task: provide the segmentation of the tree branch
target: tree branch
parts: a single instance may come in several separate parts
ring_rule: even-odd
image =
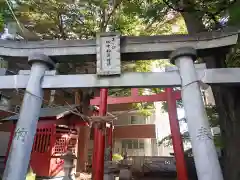
[[[217,15],[223,11],[227,9],[231,6],[235,4],[237,1],[238,0],[233,0],[233,1],[227,4],[221,8],[216,12],[212,15],[216,15],[215,16]]]
[[[101,17],[100,26],[100,32],[105,32],[106,28],[104,28],[105,24],[104,26],[105,22],[106,14],[106,9],[104,9],[106,8],[102,9]]]
[[[63,22],[62,15],[61,13],[58,13],[58,22],[59,20],[58,26],[60,34],[61,34],[60,38],[64,40],[66,40],[67,37],[65,31],[64,30],[64,26]]]
[[[184,12],[184,9],[176,8],[172,5],[166,0],[163,0],[164,4],[169,8],[175,11],[180,12]]]
[[[180,16],[180,13],[176,13],[174,17],[170,19],[165,20],[164,22],[161,22],[157,25],[160,26],[161,26],[167,23],[169,23],[174,20]],[[148,31],[152,26],[153,24],[159,20],[158,18],[154,18],[154,20],[146,27],[144,31]]]
[[[190,3],[188,0],[188,6],[184,8],[185,7],[180,7],[178,8],[174,7],[171,3],[166,0],[163,0],[164,4],[166,4],[167,7],[175,11],[183,13],[184,12],[195,12],[195,11],[204,13],[205,14],[210,18],[217,24],[215,25],[219,25],[219,23],[216,18],[216,16],[220,14],[223,10],[224,11],[237,2],[237,0],[233,0],[232,2],[227,2],[229,3],[225,4],[215,12],[213,13],[205,10],[203,10],[208,8],[200,9],[194,7],[197,7],[196,3]],[[204,2],[203,6],[206,7],[207,7]],[[192,6],[191,7],[191,8],[188,7]]]
[[[215,16],[217,15],[228,8],[233,5],[237,2],[237,0],[233,0],[233,1],[226,4],[223,7],[219,8],[219,10],[217,12],[213,13],[206,11],[205,11],[202,9],[200,9],[194,8],[195,7],[197,6],[196,3],[191,3],[189,0],[188,3],[189,4],[188,7],[190,7],[189,6],[194,7],[192,8],[192,11],[198,11],[206,13],[208,13],[206,12],[210,13]],[[168,8],[172,9],[172,10],[180,12],[189,12],[189,8],[188,8],[179,7],[179,8],[174,7],[171,3],[166,0],[163,0],[164,4],[167,4],[165,5],[169,7]],[[206,3],[202,4],[205,5],[205,4]]]
[[[107,19],[106,20],[104,23],[103,30],[105,31],[109,22],[116,11],[119,6],[121,5],[122,1],[123,0],[118,0],[118,2],[116,2],[112,10],[108,15]]]

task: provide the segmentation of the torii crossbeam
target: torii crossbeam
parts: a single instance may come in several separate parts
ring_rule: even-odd
[[[177,71],[174,72],[169,72],[131,73],[125,73],[120,76],[106,77],[100,77],[94,74],[74,75],[52,75],[44,76],[40,86],[44,89],[52,89],[75,88],[95,88],[105,88],[103,87],[112,88],[120,88],[118,87],[127,88],[162,87],[181,87],[181,79]],[[212,85],[225,84],[235,84],[239,83],[240,72],[240,68],[223,68],[219,69],[213,69],[197,70],[197,78],[204,83]],[[7,76],[0,76],[1,83],[0,84],[0,89],[25,89],[27,86],[30,76],[31,75],[9,75]]]
[[[197,58],[196,49],[198,52],[198,57],[203,57],[210,56],[212,51],[221,50],[224,52],[230,47],[236,44],[238,38],[238,34],[233,32],[226,33],[218,32],[208,34],[201,34],[193,36],[182,35],[172,36],[130,37],[121,37],[115,33],[99,34],[96,41],[92,40],[78,41],[49,41],[27,42],[0,41],[0,56],[4,56],[6,60],[13,61],[17,58],[20,62],[27,58],[32,66],[30,75],[0,76],[0,89],[26,89],[26,90],[20,114],[6,167],[4,173],[3,180],[23,180],[26,174],[40,110],[43,96],[43,89],[74,88],[101,87],[171,87],[178,86],[182,87],[182,98],[188,122],[189,131],[191,138],[193,153],[199,180],[224,180],[221,171],[212,137],[210,133],[210,129],[201,96],[199,82],[210,84],[231,84],[240,82],[240,69],[215,69],[195,70],[193,61]],[[171,52],[171,61],[178,66],[179,70],[174,72],[152,73],[125,73],[121,74],[121,60],[135,60],[158,59],[168,58]],[[95,61],[97,58],[97,74],[69,75],[45,75],[47,70],[53,69],[56,62],[65,62],[69,60],[76,61],[82,60]]]

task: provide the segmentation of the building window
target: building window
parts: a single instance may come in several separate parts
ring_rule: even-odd
[[[131,140],[128,140],[127,143],[127,148],[129,149],[133,149],[133,144]]]
[[[137,124],[137,116],[130,116],[130,124]]]
[[[129,123],[129,124],[133,125],[140,124],[146,124],[146,117],[144,116],[139,116],[141,115],[137,116],[130,116]]]
[[[127,147],[127,142],[128,141],[124,140],[122,142],[122,149],[126,149]]]
[[[144,140],[140,139],[136,140],[123,140],[122,143],[122,149],[144,149]]]
[[[139,139],[139,149],[144,149],[144,140],[143,139]]]
[[[138,149],[139,148],[138,144],[138,140],[133,140],[133,149]]]

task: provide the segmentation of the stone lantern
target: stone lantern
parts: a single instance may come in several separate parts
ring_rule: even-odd
[[[68,152],[60,158],[64,160],[64,166],[63,164],[64,172],[64,176],[63,180],[75,180],[75,177],[73,173],[73,169],[75,168],[74,161],[77,157],[70,151],[66,151]]]

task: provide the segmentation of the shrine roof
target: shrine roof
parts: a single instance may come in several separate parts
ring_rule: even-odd
[[[76,110],[77,105],[72,105],[68,106],[63,106],[53,107],[41,108],[40,113],[40,114],[39,118],[43,118],[42,119],[50,117],[56,117],[56,119],[59,119],[67,115],[72,114],[72,111]],[[8,117],[1,120],[0,121],[14,121],[18,120],[19,116],[20,115],[15,115]]]

